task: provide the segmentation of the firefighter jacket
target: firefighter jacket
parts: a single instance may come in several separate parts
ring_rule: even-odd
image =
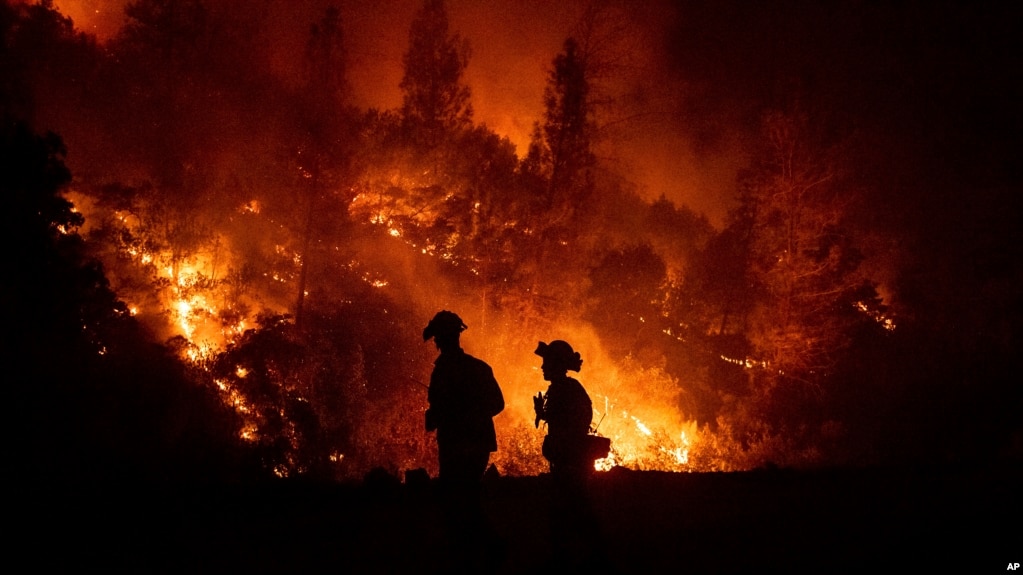
[[[428,397],[430,406],[427,415],[427,429],[437,429],[437,445],[459,450],[476,450],[492,452],[497,450],[496,436],[492,418],[504,409],[503,395],[490,367],[487,363],[468,354],[459,348],[452,352],[441,353],[435,362],[430,382]]]
[[[546,394],[543,418],[547,421],[549,434],[553,436],[572,436],[587,435],[592,418],[592,406],[590,398],[581,384],[572,377],[561,377],[553,379]]]

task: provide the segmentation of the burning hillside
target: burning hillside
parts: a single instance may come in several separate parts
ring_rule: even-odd
[[[843,223],[827,210],[830,188],[800,208],[821,216],[792,239],[822,252],[794,263],[824,269],[836,299],[856,297],[825,331],[794,349],[773,348],[772,337],[727,320],[750,316],[752,301],[711,275],[715,233],[705,219],[665,201],[649,205],[633,194],[599,157],[608,110],[597,103],[611,93],[604,61],[613,55],[606,14],[591,11],[548,66],[542,113],[523,154],[507,139],[476,123],[464,74],[470,58],[466,42],[449,26],[443,2],[427,2],[414,14],[405,55],[400,109],[362,111],[351,104],[345,24],[338,9],[328,9],[310,26],[297,85],[282,84],[253,58],[242,84],[231,85],[221,66],[239,49],[213,30],[230,24],[220,6],[193,2],[186,11],[143,0],[129,4],[125,29],[92,56],[93,75],[116,78],[113,96],[123,105],[115,116],[90,104],[82,114],[122,156],[106,171],[96,165],[67,195],[86,218],[82,233],[132,316],[187,361],[198,384],[215,390],[240,421],[236,436],[259,452],[265,468],[278,476],[356,477],[374,467],[435,469],[432,439],[423,429],[424,389],[434,351],[414,340],[422,324],[438,309],[457,309],[470,324],[466,347],[493,365],[509,406],[497,419],[500,449],[493,461],[504,474],[534,474],[544,469],[528,400],[545,386],[531,351],[537,340],[567,339],[588,358],[582,380],[594,401],[593,426],[613,441],[612,454],[597,467],[678,470],[743,468],[758,445],[781,438],[779,429],[732,430],[730,393],[714,378],[727,377],[741,397],[746,373],[724,367],[719,342],[751,337],[748,353],[785,353],[770,361],[789,370],[792,358],[810,364],[843,334],[838,324],[880,317],[882,307],[831,238]],[[829,170],[831,160],[826,155],[801,158],[811,170]],[[748,269],[767,281],[800,271]],[[43,10],[24,14],[69,26],[57,13]],[[779,145],[800,145],[807,134],[792,130]],[[814,324],[793,318],[789,331],[816,330]],[[789,299],[819,287],[801,280]],[[67,43],[78,42],[71,27],[64,27]],[[767,243],[748,247],[781,253]]]
[[[434,438],[424,430],[425,386],[437,351],[417,338],[427,320],[440,309],[456,310],[469,326],[462,345],[492,366],[508,403],[496,422],[500,448],[491,460],[504,475],[530,475],[546,470],[530,399],[546,387],[533,351],[538,341],[567,340],[586,360],[579,379],[591,396],[595,431],[612,439],[612,453],[598,467],[676,471],[745,469],[766,464],[861,463],[887,456],[881,445],[908,432],[895,405],[922,405],[896,393],[951,373],[938,367],[946,349],[913,324],[956,325],[949,307],[931,298],[909,256],[912,242],[898,240],[883,204],[874,143],[841,115],[845,81],[820,87],[781,82],[753,106],[715,98],[713,82],[683,82],[672,67],[686,61],[695,77],[718,78],[719,69],[664,41],[664,28],[681,8],[659,3],[641,11],[603,3],[565,7],[557,21],[574,22],[500,59],[489,44],[478,52],[486,67],[473,69],[478,24],[521,14],[433,0],[375,13],[365,7],[222,0],[124,1],[124,23],[115,31],[110,17],[59,3],[4,2],[4,116],[55,131],[42,153],[72,176],[46,179],[76,211],[17,208],[61,237],[36,234],[55,245],[73,244],[95,280],[67,287],[98,298],[88,313],[60,307],[97,354],[114,354],[114,337],[96,326],[130,323],[142,339],[172,353],[192,392],[213,395],[224,411],[217,420],[266,475],[350,479],[380,466],[392,472],[437,465]],[[529,89],[529,103],[501,97],[497,70],[518,69],[535,62],[535,75],[516,83],[515,93]],[[971,306],[987,318],[1010,291],[976,280],[994,303]],[[1012,329],[983,331],[986,349],[1008,350]],[[915,294],[924,312],[906,313],[905,293]],[[638,167],[670,163],[637,178]],[[714,20],[695,6],[687,14]]]

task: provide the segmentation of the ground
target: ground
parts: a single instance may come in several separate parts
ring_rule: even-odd
[[[1006,572],[1008,564],[1023,562],[1020,490],[1023,468],[878,469],[810,471],[770,470],[738,473],[680,474],[615,469],[592,479],[589,502],[602,536],[601,559],[576,570],[588,573],[716,573],[869,572],[905,567],[921,572],[949,567],[971,573]],[[28,487],[15,495],[12,507],[21,509],[19,533],[10,548],[28,555],[30,570],[207,573],[437,573],[450,571],[434,483],[404,485],[383,480],[356,486],[318,485],[295,482],[257,485],[177,486]],[[485,486],[484,505],[493,526],[505,541],[507,551],[495,573],[545,573],[551,560],[548,477],[492,477]]]

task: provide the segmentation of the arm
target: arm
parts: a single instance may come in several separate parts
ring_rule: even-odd
[[[546,419],[545,406],[545,398],[542,392],[538,392],[536,396],[533,397],[533,402],[535,414],[535,419],[534,424],[538,429],[540,421]]]
[[[430,383],[428,390],[428,407],[425,413],[425,427],[426,431],[433,431],[438,430],[441,410],[439,405],[443,402],[440,398],[441,393],[439,391],[442,386],[438,380],[436,369],[431,374]]]
[[[495,416],[504,410],[505,404],[503,394],[490,366],[485,363],[481,362],[483,367],[481,375],[481,383],[483,386],[483,392],[486,411],[490,417]]]

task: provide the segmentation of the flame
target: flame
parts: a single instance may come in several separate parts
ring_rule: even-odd
[[[886,331],[893,331],[896,329],[896,325],[893,319],[883,313],[883,312],[871,309],[865,302],[855,302],[854,307],[881,325]]]
[[[610,470],[618,465],[614,452],[612,451],[608,456],[608,457],[596,460],[594,464],[594,470],[601,472],[605,472]]]
[[[248,423],[243,426],[243,427],[239,434],[240,438],[248,442],[254,442],[258,440],[258,430],[254,424]]]
[[[256,275],[265,278],[259,300],[253,297],[248,307],[237,306],[237,297],[226,295],[223,279],[230,268],[239,269],[246,263],[233,249],[231,237],[224,231],[217,231],[204,247],[181,254],[161,247],[152,237],[120,246],[122,256],[139,272],[152,275],[152,294],[139,293],[137,299],[144,304],[128,307],[133,316],[146,309],[145,322],[165,319],[173,335],[181,335],[189,343],[181,349],[183,358],[201,368],[256,323],[256,313],[287,310],[287,305],[276,304],[266,296],[267,286],[294,285],[303,256],[279,235],[269,236],[263,248],[270,253],[267,266]],[[646,369],[632,361],[612,360],[603,349],[600,339],[588,324],[559,326],[557,337],[567,339],[586,356],[586,371],[579,377],[595,403],[593,422],[598,433],[612,440],[611,453],[593,465],[600,472],[619,467],[676,471],[694,470],[694,448],[701,441],[695,423],[684,418],[677,399],[682,383],[667,376],[661,369]],[[522,326],[518,317],[469,319],[474,328],[465,342],[468,348],[486,341],[486,348],[477,354],[493,365],[507,400],[506,411],[495,419],[501,445],[494,459],[501,469],[523,474],[541,472],[545,465],[539,447],[543,434],[532,427],[533,415],[528,399],[542,382],[534,356],[524,349],[523,340],[553,339],[553,333],[533,333]],[[424,254],[437,266],[464,265],[467,272],[479,275],[478,261],[455,259],[456,247],[464,238],[454,235],[447,238],[420,237],[413,228],[416,218],[399,218],[401,225],[375,206],[370,193],[355,198],[352,211],[413,252]],[[264,440],[259,411],[233,383],[254,376],[249,365],[233,366],[230,377],[213,381],[223,402],[241,416],[240,439],[250,443]],[[371,288],[384,289],[403,281],[400,268],[353,259],[336,262]],[[252,199],[231,211],[248,226],[261,224],[278,229],[278,223],[270,221],[267,207]],[[117,212],[112,220],[140,237],[146,229],[137,215]],[[281,464],[272,471],[282,477],[295,472],[296,467]],[[330,462],[339,464],[347,457],[342,452],[331,453]]]

